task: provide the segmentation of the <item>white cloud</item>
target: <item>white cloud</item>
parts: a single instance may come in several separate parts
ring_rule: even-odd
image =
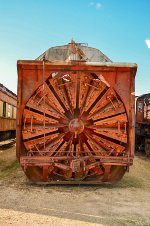
[[[145,40],[147,47],[150,48],[150,38],[149,40]]]
[[[89,6],[93,6],[94,4],[94,2],[90,2],[89,5]]]
[[[90,7],[95,7],[93,8],[100,9],[102,6],[102,4],[98,2],[97,3],[91,2],[89,4]]]
[[[95,6],[98,10],[99,9],[102,7],[102,4],[100,3],[96,3]]]

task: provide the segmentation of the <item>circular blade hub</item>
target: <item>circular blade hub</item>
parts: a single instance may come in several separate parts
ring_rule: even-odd
[[[72,119],[69,124],[69,128],[70,132],[78,133],[79,134],[84,130],[84,126],[83,121],[77,118],[73,119]]]

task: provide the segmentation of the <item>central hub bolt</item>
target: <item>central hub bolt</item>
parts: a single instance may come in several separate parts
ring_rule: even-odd
[[[83,120],[81,120],[77,118],[73,119],[72,119],[69,124],[69,128],[70,132],[73,132],[79,134],[84,130],[84,125],[82,121]]]

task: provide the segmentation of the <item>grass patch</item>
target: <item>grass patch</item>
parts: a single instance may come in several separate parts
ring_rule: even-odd
[[[117,187],[121,187],[128,188],[126,187],[141,188],[142,187],[142,183],[141,180],[136,177],[127,175],[125,175],[121,181],[117,184]]]
[[[2,165],[6,162],[4,160],[0,159],[0,165]]]
[[[114,188],[142,188],[143,186],[142,181],[138,178],[134,176],[126,175],[125,175],[119,182],[111,184],[102,184],[102,187],[107,188],[113,189]],[[148,226],[150,226],[149,224]]]
[[[17,170],[20,166],[18,161],[17,160],[13,160],[12,162],[7,165],[6,165],[1,169],[0,173],[0,177],[4,177],[7,176]]]
[[[123,220],[118,220],[117,222],[122,226],[150,226],[150,224],[144,224],[139,221],[141,220],[135,219],[136,220],[132,219],[134,220],[130,219],[127,219]]]

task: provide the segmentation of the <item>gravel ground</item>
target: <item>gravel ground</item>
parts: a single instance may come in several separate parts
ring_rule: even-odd
[[[11,148],[0,152],[0,214],[0,225],[5,226],[9,225],[20,226],[25,225],[32,226],[36,225],[69,226],[73,225],[82,226],[86,225],[87,226],[110,226],[133,225],[146,226],[150,226],[150,159],[143,156],[135,156],[134,165],[130,168],[130,172],[125,175],[122,181],[115,185],[78,186],[62,185],[53,186],[51,185],[43,186],[31,185],[28,181],[15,159],[15,145]]]

